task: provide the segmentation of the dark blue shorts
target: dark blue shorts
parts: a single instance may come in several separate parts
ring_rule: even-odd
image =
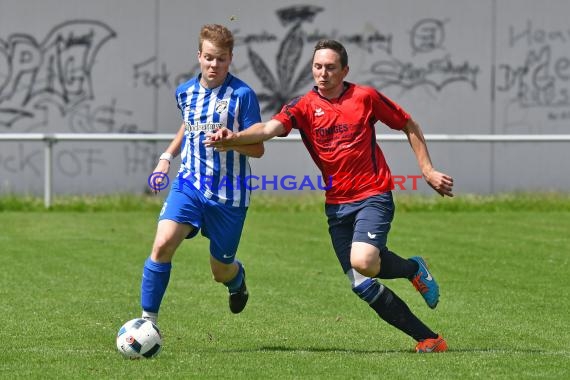
[[[363,200],[344,204],[326,204],[325,211],[328,219],[329,231],[335,252],[345,274],[351,268],[350,259],[350,255],[352,242],[363,242],[371,244],[381,250],[385,249],[388,235],[394,215],[395,207],[391,191],[367,198]]]
[[[158,220],[168,219],[180,223],[195,227],[186,239],[194,238],[201,229],[201,234],[210,240],[210,251],[213,257],[222,262],[228,264],[233,262],[237,251],[247,212],[247,207],[238,207],[230,206],[216,202],[207,198],[189,182],[177,179],[172,184],[170,192],[165,201]]]

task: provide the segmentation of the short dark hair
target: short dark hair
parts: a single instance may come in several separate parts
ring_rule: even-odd
[[[207,24],[202,27],[200,31],[199,38],[199,51],[202,52],[202,46],[205,39],[211,42],[216,46],[220,48],[229,49],[230,53],[234,52],[233,51],[234,43],[234,39],[233,35],[230,30],[223,26],[218,24]]]
[[[323,49],[330,49],[338,53],[340,57],[341,68],[347,67],[348,63],[348,55],[346,50],[344,46],[339,42],[335,40],[329,39],[322,39],[317,42],[314,48],[313,59],[316,51]]]

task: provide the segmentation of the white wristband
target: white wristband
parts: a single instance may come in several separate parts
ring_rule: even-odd
[[[165,152],[160,155],[159,160],[165,160],[169,162],[170,163],[173,158],[173,155],[167,152]]]

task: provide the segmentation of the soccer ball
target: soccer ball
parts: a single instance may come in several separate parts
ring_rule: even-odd
[[[116,345],[119,352],[125,357],[130,359],[149,358],[156,356],[160,352],[162,344],[162,338],[159,329],[152,321],[140,318],[136,318],[128,321],[119,329],[116,339]]]

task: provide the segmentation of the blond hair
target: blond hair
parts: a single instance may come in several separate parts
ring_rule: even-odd
[[[207,40],[211,42],[214,45],[220,48],[228,49],[231,54],[234,46],[234,38],[232,33],[227,28],[222,25],[216,24],[207,24],[202,27],[200,31],[199,40],[199,51],[202,52],[202,46],[204,41]]]

